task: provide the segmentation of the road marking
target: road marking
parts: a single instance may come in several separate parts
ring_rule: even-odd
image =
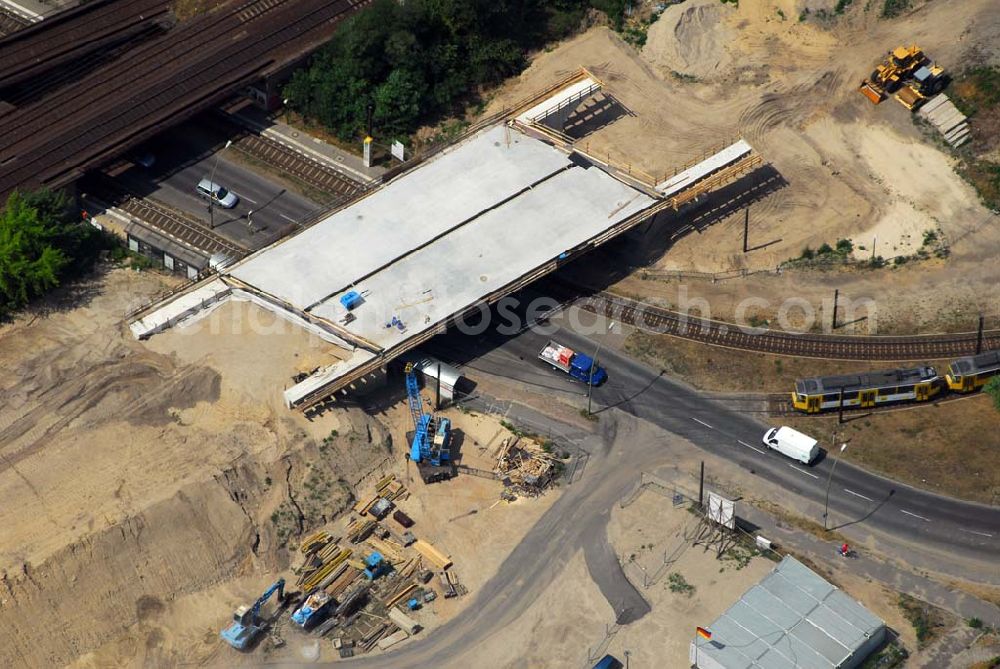
[[[241,199],[245,200],[253,204],[258,204],[256,201],[246,196],[231,190],[230,192],[234,193],[238,197]]]
[[[714,429],[712,426],[705,422],[698,419],[699,418],[692,417],[692,421],[693,420],[706,427],[710,429]]]
[[[958,528],[959,530],[967,533],[985,537],[991,538],[994,536],[988,533],[960,528]]]
[[[739,444],[743,445],[761,454],[767,454],[762,450],[757,448],[740,440],[737,440]]]
[[[866,496],[848,489],[843,490],[849,494],[850,494],[863,499],[870,502],[874,502],[874,500]]]
[[[279,214],[279,216],[292,223],[296,223],[297,221],[283,214]]]
[[[802,469],[792,464],[788,463],[788,466],[802,473],[815,479],[819,478],[818,476]]]
[[[915,517],[922,520],[926,522],[930,522],[931,521],[927,518],[914,513],[908,511],[904,509],[900,509],[901,512],[908,515]]]

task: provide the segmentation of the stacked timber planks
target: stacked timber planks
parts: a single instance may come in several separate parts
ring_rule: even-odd
[[[427,560],[438,568],[444,570],[452,565],[452,561],[445,555],[428,542],[419,538],[413,545],[414,549],[419,553]]]

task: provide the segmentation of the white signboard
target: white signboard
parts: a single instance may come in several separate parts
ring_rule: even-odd
[[[401,161],[405,161],[405,148],[402,143],[398,141],[394,141],[391,145],[391,155]]]
[[[708,515],[709,519],[731,530],[735,528],[735,502],[731,500],[726,499],[715,493],[709,492],[708,503]]]

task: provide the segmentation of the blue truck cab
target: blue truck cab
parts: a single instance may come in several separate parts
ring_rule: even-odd
[[[576,379],[594,386],[599,386],[607,380],[607,372],[601,367],[596,365],[592,357],[550,340],[540,353],[539,358],[557,370],[564,372]]]

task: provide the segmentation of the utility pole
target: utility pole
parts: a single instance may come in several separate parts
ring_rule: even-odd
[[[699,490],[699,508],[703,507],[704,485],[704,478],[705,466],[704,461],[701,461],[700,467]]]
[[[837,316],[839,296],[839,289],[835,289],[835,293],[833,305],[832,316],[831,329],[834,330],[837,328]]]
[[[838,424],[843,424],[844,420],[843,416],[844,404],[844,388],[840,387],[839,398]]]
[[[598,356],[606,336],[612,329],[615,324],[613,320],[609,325],[604,337],[602,337],[597,346],[593,357],[588,378],[588,388],[587,397],[588,401],[587,408],[587,415],[591,417],[593,382],[593,377],[596,370]]]
[[[836,466],[840,458],[839,456],[833,463],[828,480],[825,497],[825,507],[823,516],[824,522],[824,530],[828,530],[828,520],[829,496],[832,479]],[[843,443],[840,448],[841,455],[845,451],[847,444]]]
[[[749,206],[745,210],[744,230],[743,245],[743,252],[746,253],[748,252],[748,238],[749,216]]]
[[[222,153],[232,145],[232,140],[227,140],[225,145],[216,156],[209,182],[213,190],[209,197],[210,229],[214,229],[214,205],[216,185],[215,186],[214,178]]]
[[[441,366],[440,362],[437,366],[436,385],[436,391],[435,410],[439,410],[441,406]]]
[[[982,351],[983,336],[984,324],[984,317],[981,313],[978,318],[978,328],[977,333],[976,350],[975,352],[978,356]]]

